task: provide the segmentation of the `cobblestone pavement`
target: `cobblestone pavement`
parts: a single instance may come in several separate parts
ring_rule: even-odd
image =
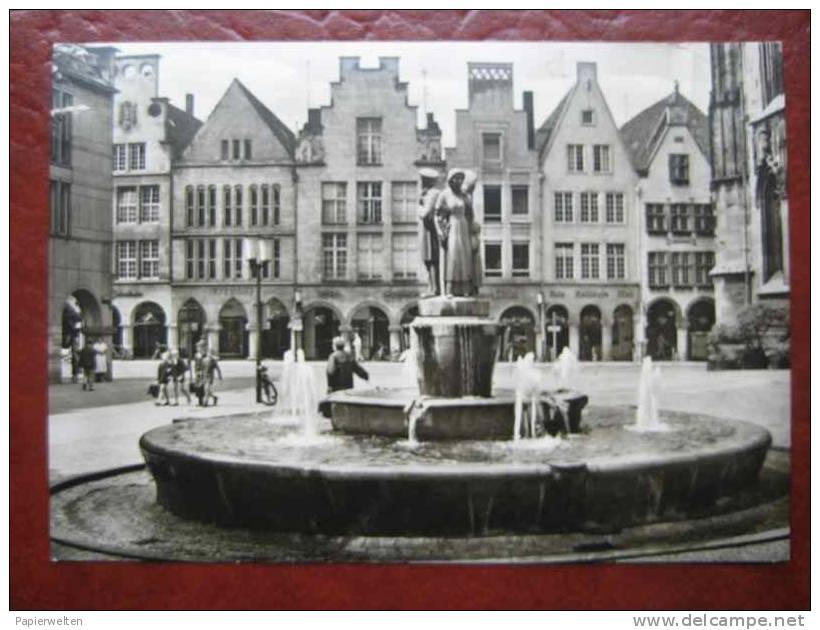
[[[209,416],[227,413],[267,412],[266,408],[254,403],[252,361],[223,362],[224,382],[217,383],[218,407],[201,408],[183,403],[178,407],[157,407],[146,395],[147,386],[153,379],[156,362],[130,361],[114,363],[115,382],[97,384],[94,392],[83,392],[78,384],[51,385],[49,392],[52,413],[49,418],[49,470],[52,481],[73,475],[140,462],[138,439],[147,430],[181,416]],[[661,408],[707,414],[754,422],[765,427],[772,433],[775,446],[788,448],[790,444],[790,372],[772,370],[707,372],[704,364],[662,364],[663,386],[660,400]],[[582,366],[578,387],[589,394],[591,405],[634,404],[637,398],[638,366],[629,364],[587,364]],[[362,386],[383,387],[407,386],[407,377],[400,363],[365,363],[372,377],[369,384],[357,381]],[[498,364],[495,376],[496,387],[513,387],[513,371],[510,364]],[[324,363],[312,363],[318,389],[323,388]],[[281,362],[267,362],[275,380],[281,374]],[[547,388],[552,385],[551,366],[541,366]]]

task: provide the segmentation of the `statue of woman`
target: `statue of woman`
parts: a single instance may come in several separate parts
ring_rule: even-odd
[[[470,201],[461,188],[466,175],[462,169],[451,169],[447,177],[448,188],[442,191],[437,198],[435,206],[439,233],[439,239],[445,254],[443,269],[444,291],[447,296],[467,296],[474,293],[475,272],[473,257],[471,221],[467,214],[471,209]]]

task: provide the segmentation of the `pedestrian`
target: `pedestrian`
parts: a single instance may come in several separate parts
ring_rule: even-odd
[[[345,340],[341,337],[335,337],[333,344],[335,350],[329,357],[326,369],[327,373],[328,391],[332,392],[347,389],[352,389],[354,385],[353,376],[354,372],[364,380],[369,380],[369,375],[365,369],[359,365],[354,356],[345,350]]]
[[[179,351],[174,347],[170,352],[170,360],[172,368],[172,374],[174,397],[174,405],[178,407],[180,389],[190,405],[191,398],[189,393],[185,386],[186,373],[190,372],[190,367],[188,363],[179,356]]]
[[[79,364],[84,376],[83,385],[83,391],[93,391],[93,387],[95,366],[95,352],[89,338],[80,351]]]
[[[159,387],[159,394],[155,404],[158,406],[166,406],[170,405],[170,400],[168,392],[168,384],[173,377],[173,365],[169,357],[168,353],[163,353],[158,367],[157,376],[157,383]]]
[[[194,354],[190,366],[192,373],[192,379],[191,388],[197,397],[199,406],[205,406],[204,402],[205,388],[205,364],[207,357],[205,341],[201,340],[196,343]]]
[[[353,335],[352,344],[352,352],[354,360],[358,361],[362,360],[362,341],[361,337],[356,330]]]
[[[212,349],[209,349],[208,353],[204,361],[205,382],[204,403],[206,407],[212,397],[214,406],[218,404],[218,397],[213,394],[214,375],[218,373],[220,381],[224,380],[218,362],[218,357]]]
[[[105,378],[107,373],[108,363],[107,353],[108,349],[107,344],[102,339],[98,339],[93,346],[95,353],[95,381],[98,383],[102,382]]]

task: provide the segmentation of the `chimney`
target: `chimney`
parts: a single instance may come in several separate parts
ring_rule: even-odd
[[[321,128],[321,110],[318,108],[312,108],[308,110],[308,118],[307,129],[314,131],[319,131]]]
[[[597,82],[597,64],[593,62],[578,62],[577,67],[577,79],[578,83],[584,83],[586,88],[590,90],[592,83]]]
[[[523,107],[526,113],[527,135],[527,146],[529,150],[534,150],[535,146],[534,112],[533,103],[533,91],[523,91]]]
[[[187,92],[186,97],[186,101],[185,110],[188,115],[193,116],[194,114],[194,95]]]

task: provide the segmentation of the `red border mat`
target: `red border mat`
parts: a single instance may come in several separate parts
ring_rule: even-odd
[[[10,604],[13,609],[175,609],[413,608],[640,609],[802,609],[809,608],[809,436],[810,320],[809,315],[810,11],[322,11],[84,11],[15,11],[11,13],[10,70],[11,281],[9,354],[22,364],[11,371],[10,386]],[[54,42],[122,41],[351,40],[365,38],[379,40],[513,39],[528,40],[668,41],[781,40],[784,44],[789,162],[792,323],[792,560],[778,565],[703,565],[497,566],[193,565],[80,562],[52,563],[49,559],[46,443],[48,167],[51,47]]]

